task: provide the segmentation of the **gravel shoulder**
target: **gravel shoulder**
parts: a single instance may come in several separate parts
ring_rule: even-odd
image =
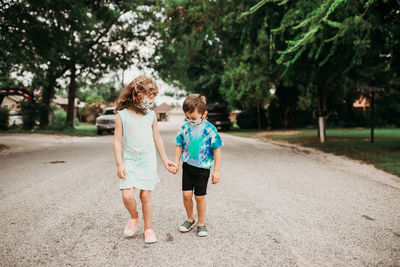
[[[139,224],[137,234],[132,238],[123,238],[122,231],[128,216],[121,200],[112,149],[112,136],[86,137],[77,137],[46,135],[7,135],[1,134],[0,143],[8,146],[0,154],[0,255],[3,265],[25,266],[30,265],[102,265],[125,266],[149,265],[176,266],[186,265],[205,266],[229,266],[233,265],[250,266],[319,266],[400,265],[400,182],[398,177],[386,173],[366,164],[307,148],[285,146],[222,134],[224,144],[222,158],[221,183],[208,187],[206,224],[211,234],[205,238],[196,237],[195,231],[183,234],[178,231],[178,227],[185,218],[180,189],[181,173],[173,175],[163,170],[159,160],[158,167],[161,181],[153,193],[154,214],[153,226],[160,242],[147,246],[143,241],[143,220]],[[172,158],[177,125],[164,123],[159,125],[170,158]]]

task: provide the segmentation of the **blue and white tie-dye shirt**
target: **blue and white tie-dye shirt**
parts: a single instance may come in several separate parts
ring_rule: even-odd
[[[196,167],[207,169],[211,169],[214,159],[214,154],[213,150],[218,148],[222,146],[223,144],[222,140],[215,126],[207,121],[203,121],[205,122],[197,126],[192,126],[187,122],[183,124],[178,133],[175,142],[176,145],[183,147],[182,158],[183,162]]]

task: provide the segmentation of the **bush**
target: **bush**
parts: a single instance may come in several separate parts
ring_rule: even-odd
[[[26,130],[32,130],[35,125],[35,123],[38,113],[36,104],[29,100],[25,100],[20,102],[20,106],[22,114],[22,122],[23,120],[22,128]]]
[[[54,113],[54,122],[55,124],[59,124],[66,121],[66,117],[67,115],[65,111],[61,109],[60,110],[56,110]]]
[[[49,128],[53,130],[62,130],[66,128],[68,128],[68,126],[66,122],[66,117],[67,115],[65,111],[61,109],[59,110],[54,111],[54,120],[53,124]]]
[[[247,129],[258,128],[258,113],[256,108],[254,108],[241,112],[243,113],[238,114],[237,118],[237,122],[238,126],[242,129]],[[261,124],[262,128],[266,128],[267,124],[266,113],[264,109],[260,109],[260,114]]]
[[[85,107],[79,107],[78,110],[79,108],[79,113],[80,121],[83,122],[87,122],[86,117],[85,115],[84,117]]]
[[[103,99],[102,96],[98,95],[95,93],[91,95],[87,97],[86,96],[85,102],[90,104],[100,102],[102,101],[103,103],[104,101]]]
[[[0,130],[6,130],[8,129],[9,113],[8,109],[3,107],[0,107]]]
[[[103,101],[101,99],[100,101],[89,104],[86,104],[82,111],[81,115],[86,119],[83,119],[87,122],[94,124],[95,124],[96,120],[97,117],[102,114],[103,111],[101,107],[101,104],[103,104]]]

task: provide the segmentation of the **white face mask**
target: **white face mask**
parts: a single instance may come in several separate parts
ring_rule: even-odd
[[[149,109],[154,103],[154,100],[151,99],[147,97],[144,97],[141,103],[141,107],[145,109]]]
[[[204,119],[203,115],[199,120],[190,120],[186,118],[186,121],[188,121],[191,127],[192,126],[197,126],[201,124],[204,120]]]

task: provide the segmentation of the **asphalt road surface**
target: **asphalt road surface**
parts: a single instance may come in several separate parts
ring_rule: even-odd
[[[289,147],[223,134],[224,146],[222,150],[221,182],[216,185],[209,184],[207,203],[206,225],[210,236],[203,238],[197,237],[195,230],[182,234],[177,229],[185,218],[181,195],[181,173],[173,175],[164,170],[159,160],[158,167],[161,180],[153,193],[154,212],[153,227],[159,240],[156,244],[146,245],[144,241],[142,220],[134,237],[130,238],[123,237],[123,229],[129,217],[123,205],[119,189],[113,153],[112,135],[93,137],[77,137],[46,135],[0,134],[0,144],[7,145],[0,153],[0,266],[26,266],[39,265],[62,266],[70,265],[109,266],[277,266],[400,266],[400,179],[362,163],[308,149]],[[161,123],[160,127],[168,154],[172,159],[174,148],[173,142],[177,129],[176,125]]]

